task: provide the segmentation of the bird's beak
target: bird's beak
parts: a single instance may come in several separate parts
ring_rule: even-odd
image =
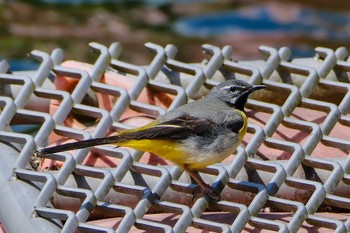
[[[253,87],[252,85],[251,91],[252,91],[263,89],[267,87],[264,85],[254,85]]]

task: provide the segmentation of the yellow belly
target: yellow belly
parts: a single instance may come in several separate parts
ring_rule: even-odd
[[[215,157],[206,158],[206,160],[194,152],[190,152],[180,148],[175,143],[163,140],[133,140],[135,141],[130,141],[122,143],[118,143],[118,146],[123,146],[132,148],[138,150],[143,151],[147,151],[153,153],[162,158],[169,160],[173,162],[182,168],[186,164],[190,168],[196,169],[203,168],[214,163],[219,162],[215,160]]]
[[[132,148],[138,150],[143,151],[147,151],[155,154],[163,158],[174,161],[174,163],[177,158],[180,158],[183,153],[180,151],[180,147],[179,149],[174,142],[170,142],[165,140],[153,140],[146,139],[142,140],[133,140],[116,144],[119,146],[123,146]]]

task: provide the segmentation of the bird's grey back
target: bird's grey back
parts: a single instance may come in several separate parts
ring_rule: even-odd
[[[183,105],[176,109],[172,110],[168,112],[164,115],[159,117],[158,120],[161,122],[168,121],[172,119],[176,118],[182,115],[186,114],[192,117],[195,117],[201,119],[209,119],[217,124],[221,124],[226,121],[237,121],[242,120],[242,116],[236,112],[233,108],[230,107],[225,103],[214,96],[208,96],[199,100]]]

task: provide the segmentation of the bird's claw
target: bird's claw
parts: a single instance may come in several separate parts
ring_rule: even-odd
[[[213,200],[215,201],[219,201],[221,197],[220,198],[220,193],[217,192],[217,190],[210,187],[211,188],[209,188],[205,190],[203,190],[203,193]]]
[[[198,186],[194,189],[193,190],[193,197],[192,202],[195,198],[196,200],[197,195],[201,196],[200,197],[204,195],[208,196],[209,198],[215,201],[219,201],[221,197],[220,198],[220,193],[218,193],[216,189],[213,189],[213,188],[209,186],[205,188],[204,189],[199,186]]]

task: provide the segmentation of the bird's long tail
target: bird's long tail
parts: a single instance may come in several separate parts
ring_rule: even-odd
[[[43,155],[66,151],[79,149],[96,146],[98,145],[111,144],[119,142],[119,141],[123,139],[119,136],[121,135],[115,135],[117,136],[112,136],[101,138],[87,139],[87,140],[69,143],[55,146],[51,147],[38,149],[35,153],[36,156],[45,156]]]

